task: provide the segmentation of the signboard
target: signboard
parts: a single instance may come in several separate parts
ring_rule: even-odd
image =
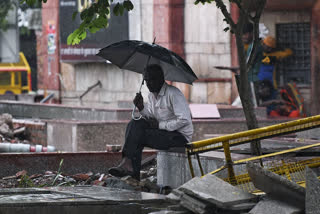
[[[19,62],[19,30],[17,20],[18,22],[17,15],[17,9],[18,1],[16,0],[14,1],[13,1],[11,9],[8,12],[6,19],[8,23],[7,24],[7,29],[5,30],[1,30],[0,28],[0,63],[14,63]]]
[[[129,39],[128,24],[128,13],[126,12],[121,16],[115,16],[112,12],[109,21],[109,27],[101,30],[93,34],[87,32],[87,37],[77,45],[67,45],[67,39],[70,33],[71,33],[77,28],[78,28],[81,22],[79,14],[75,20],[72,20],[72,15],[74,11],[80,12],[91,4],[92,0],[60,0],[60,60],[68,62],[101,61],[103,60],[99,57],[94,55],[102,48],[117,41],[125,40]],[[114,5],[111,5],[111,12],[112,10]]]

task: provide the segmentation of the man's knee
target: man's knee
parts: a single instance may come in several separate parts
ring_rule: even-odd
[[[138,120],[134,120],[132,119],[129,123],[128,125],[138,127],[143,127],[147,126],[147,122],[143,119]]]

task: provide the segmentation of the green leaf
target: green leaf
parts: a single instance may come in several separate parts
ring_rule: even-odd
[[[122,16],[124,12],[124,8],[122,4],[120,4],[119,9],[120,15]]]
[[[76,38],[79,33],[79,31],[81,30],[77,29],[75,31],[68,36],[67,40],[67,44],[69,45],[73,44],[74,39]]]
[[[113,9],[113,13],[117,16],[119,15],[119,11],[120,5],[118,2]]]
[[[227,27],[223,29],[225,32],[226,32],[231,28]]]
[[[72,15],[72,20],[74,21],[78,13],[78,11],[74,11]]]

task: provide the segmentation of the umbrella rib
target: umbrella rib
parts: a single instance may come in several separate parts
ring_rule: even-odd
[[[130,54],[124,62],[122,66],[121,64],[121,68],[123,68],[133,56],[136,52],[137,48],[135,48],[131,55]]]

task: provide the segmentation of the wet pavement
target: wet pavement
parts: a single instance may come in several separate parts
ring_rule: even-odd
[[[108,213],[147,213],[162,210],[169,206],[174,205],[173,203],[168,201],[164,195],[119,189],[105,187],[91,186],[83,186],[79,187],[62,187],[38,188],[27,188],[5,189],[0,189],[0,213],[30,213],[34,214],[39,213],[45,213],[49,214],[58,213]]]

